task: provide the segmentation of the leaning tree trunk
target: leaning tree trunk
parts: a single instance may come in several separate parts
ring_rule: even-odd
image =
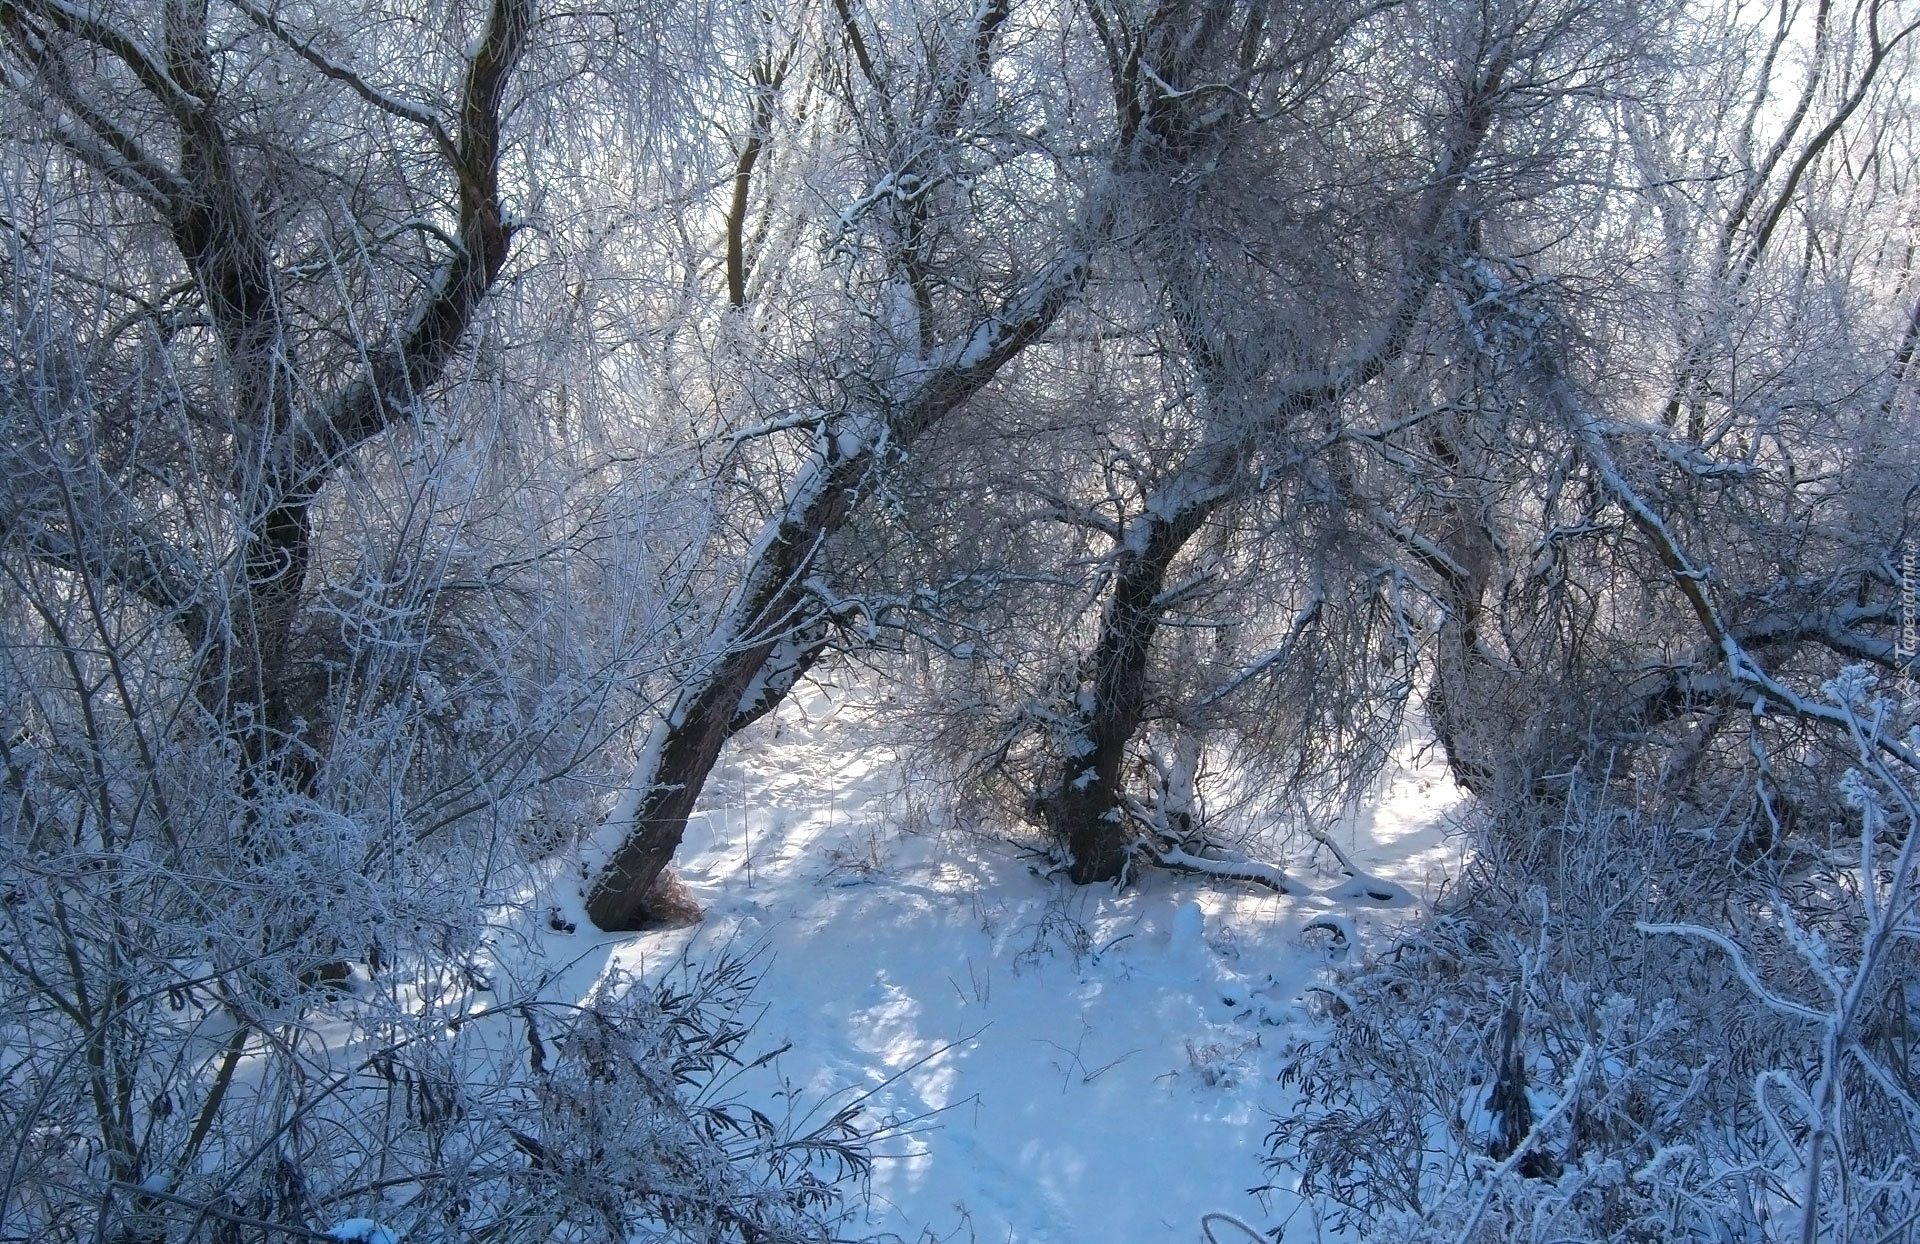
[[[609,931],[642,928],[660,913],[662,876],[681,840],[688,820],[727,740],[776,706],[793,684],[817,662],[827,643],[827,620],[822,604],[805,584],[822,544],[845,523],[875,462],[871,447],[819,470],[814,487],[790,502],[773,538],[767,542],[711,647],[715,650],[699,671],[683,685],[669,714],[658,724],[627,791],[607,822],[619,836],[587,896],[587,914],[599,928]]]
[[[1172,562],[1213,511],[1234,494],[1228,483],[1236,474],[1242,455],[1230,444],[1214,442],[1196,448],[1170,482],[1128,526],[1096,646],[1087,663],[1087,685],[1076,707],[1077,723],[1055,787],[1040,800],[1049,831],[1071,852],[1070,876],[1077,885],[1117,879],[1123,874],[1133,838],[1124,805],[1123,768],[1128,748],[1141,723],[1151,647],[1166,608],[1165,583]],[[1166,497],[1182,497],[1181,505],[1166,504]]]
[[[1111,206],[1104,186],[1093,192],[1069,246],[1021,292],[965,335],[907,371],[918,378],[884,410],[845,414],[822,430],[822,451],[803,472],[769,536],[758,544],[742,587],[709,645],[709,656],[683,684],[670,712],[657,726],[626,790],[600,831],[609,847],[588,889],[587,915],[606,932],[643,928],[653,919],[660,894],[657,884],[682,839],[688,819],[728,738],[774,708],[826,650],[832,609],[810,582],[824,554],[856,509],[874,472],[889,453],[905,449],[947,414],[967,401],[1053,323],[1086,282],[1095,246],[1111,226]]]
[[[1443,473],[1444,502],[1437,537],[1414,552],[1427,570],[1445,612],[1436,637],[1435,677],[1427,700],[1427,714],[1457,784],[1481,798],[1492,794],[1518,743],[1488,709],[1500,700],[1507,674],[1487,653],[1481,633],[1486,624],[1485,604],[1498,552],[1485,517],[1493,505],[1484,472],[1464,463],[1457,439],[1442,428],[1430,436],[1430,448]]]
[[[925,202],[889,199],[900,216],[893,277],[909,290],[918,315],[912,342],[900,356],[879,359],[865,373],[862,396],[820,422],[821,448],[797,481],[769,536],[756,546],[743,583],[698,668],[681,686],[671,711],[656,728],[625,792],[600,832],[609,849],[587,892],[587,914],[603,931],[643,928],[661,896],[657,886],[727,738],[773,708],[825,651],[833,608],[811,582],[823,555],[857,507],[873,470],[969,399],[1052,324],[1086,284],[1094,251],[1113,227],[1111,176],[1088,193],[1054,260],[959,338],[937,344],[926,278]],[[940,102],[907,146],[914,152],[884,183],[936,182],[949,175],[928,165],[943,144],[958,141],[975,86],[989,79],[996,41],[1012,6],[994,2],[978,6],[960,62],[934,71]],[[729,242],[729,298],[737,306],[746,294],[745,256],[736,234],[743,218],[743,194],[759,149],[750,138],[738,161]],[[883,95],[896,89],[875,63],[855,17],[842,9],[845,28],[867,85]],[[763,90],[786,70],[769,64],[761,72]],[[763,134],[763,112],[756,111],[756,134]],[[1117,150],[1114,168],[1124,166],[1126,152]]]

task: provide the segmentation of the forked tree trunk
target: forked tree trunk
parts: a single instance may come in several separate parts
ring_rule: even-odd
[[[237,425],[230,495],[259,511],[245,518],[238,550],[242,579],[224,614],[204,601],[168,601],[188,642],[202,654],[194,693],[232,745],[251,816],[281,791],[309,789],[315,765],[298,736],[303,707],[293,687],[291,650],[313,551],[313,505],[349,454],[407,416],[454,359],[507,259],[513,234],[500,200],[498,173],[506,92],[533,30],[529,0],[491,0],[481,36],[464,69],[457,126],[450,135],[438,120],[430,123],[458,193],[456,237],[398,332],[372,327],[359,346],[366,371],[331,396],[300,409],[292,395],[313,393],[312,379],[293,372],[287,350],[288,310],[269,225],[258,207],[283,188],[263,181],[221,119],[231,108],[197,108],[181,125],[178,175],[158,183],[179,188],[148,197],[199,288],[222,343]],[[204,5],[167,6],[163,28],[168,57],[166,76],[196,99],[215,100],[222,88],[213,57],[216,37]],[[265,20],[262,29],[298,49],[287,31]],[[132,589],[153,599],[155,581],[144,575]]]
[[[1120,877],[1133,836],[1126,822],[1121,781],[1126,748],[1140,723],[1149,650],[1166,605],[1161,596],[1170,563],[1209,514],[1236,494],[1227,485],[1254,447],[1261,427],[1282,427],[1313,410],[1336,406],[1345,396],[1378,377],[1403,350],[1441,263],[1451,207],[1495,118],[1491,104],[1500,96],[1508,62],[1500,52],[1469,79],[1445,147],[1423,194],[1408,252],[1412,257],[1397,294],[1357,355],[1294,386],[1264,386],[1272,396],[1266,410],[1242,412],[1246,422],[1231,440],[1203,443],[1187,459],[1130,528],[1077,712],[1081,729],[1072,737],[1061,778],[1040,802],[1049,828],[1072,852],[1071,877],[1080,884]],[[1228,389],[1223,350],[1200,329],[1206,319],[1182,306],[1183,332],[1191,359],[1217,395]]]

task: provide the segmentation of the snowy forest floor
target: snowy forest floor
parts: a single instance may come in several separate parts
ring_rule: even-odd
[[[1459,794],[1431,749],[1404,746],[1372,798],[1334,834],[1353,863],[1392,886],[1356,886],[1324,849],[1302,836],[1283,863],[1304,892],[1286,897],[1242,883],[1156,873],[1122,893],[1044,878],[1033,855],[981,831],[942,824],[931,791],[909,778],[856,699],[839,689],[810,688],[735,745],[690,827],[675,866],[708,914],[694,929],[597,938],[568,879],[528,907],[535,914],[556,904],[580,931],[510,940],[529,949],[498,968],[523,982],[570,964],[546,992],[584,995],[605,971],[648,974],[723,951],[760,951],[759,1015],[748,1057],[788,1046],[759,1090],[785,1111],[827,1110],[863,1093],[869,1121],[893,1125],[872,1175],[870,1208],[850,1234],[891,1234],[911,1243],[1110,1244],[1200,1240],[1202,1214],[1223,1210],[1286,1241],[1335,1239],[1292,1194],[1250,1190],[1277,1181],[1261,1167],[1265,1133],[1290,1100],[1276,1076],[1288,1052],[1316,1023],[1309,996],[1331,963],[1367,953],[1417,913],[1460,862],[1444,831]]]

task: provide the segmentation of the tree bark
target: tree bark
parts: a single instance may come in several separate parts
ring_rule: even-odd
[[[869,450],[845,459],[829,470],[816,496],[783,524],[749,573],[748,588],[731,616],[744,620],[722,631],[738,637],[721,649],[701,674],[682,687],[628,793],[632,811],[616,812],[623,836],[588,892],[587,915],[603,931],[642,929],[656,918],[656,883],[681,842],[687,822],[727,740],[776,706],[787,690],[819,660],[827,644],[824,616],[804,581],[822,545],[851,515],[861,486],[874,464]]]
[[[1502,768],[1497,753],[1510,748],[1515,740],[1496,730],[1490,736],[1484,721],[1504,673],[1486,654],[1481,633],[1485,620],[1485,601],[1498,553],[1483,516],[1491,504],[1481,473],[1465,466],[1453,436],[1443,429],[1435,431],[1428,443],[1441,472],[1440,486],[1447,499],[1434,549],[1441,555],[1423,559],[1446,611],[1436,635],[1436,670],[1427,705],[1429,719],[1456,782],[1470,793],[1484,798],[1492,793]]]
[[[1142,722],[1150,650],[1166,608],[1162,597],[1171,563],[1211,514],[1234,493],[1227,487],[1242,458],[1232,446],[1214,442],[1194,449],[1170,483],[1125,530],[1129,543],[1118,555],[1113,587],[1076,711],[1078,728],[1055,785],[1040,801],[1049,830],[1071,853],[1070,877],[1077,885],[1118,879],[1125,869],[1133,836],[1124,807],[1124,766],[1127,748]],[[1189,496],[1182,506],[1156,506],[1167,493]]]

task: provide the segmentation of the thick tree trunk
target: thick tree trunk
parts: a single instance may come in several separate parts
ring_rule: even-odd
[[[1441,556],[1424,558],[1446,611],[1436,638],[1436,672],[1427,703],[1428,716],[1457,784],[1477,796],[1488,796],[1496,785],[1502,754],[1510,756],[1515,740],[1502,734],[1488,718],[1489,703],[1497,702],[1496,685],[1505,675],[1487,656],[1482,639],[1486,598],[1498,552],[1483,517],[1493,506],[1481,476],[1464,468],[1459,447],[1448,433],[1437,430],[1430,439],[1431,452],[1447,474],[1442,482],[1447,496],[1434,546]]]
[[[1114,586],[1077,713],[1080,725],[1059,781],[1040,801],[1049,828],[1073,855],[1070,876],[1080,884],[1120,877],[1132,837],[1125,818],[1121,780],[1126,749],[1140,723],[1149,650],[1165,607],[1161,598],[1169,565],[1207,516],[1236,494],[1228,484],[1258,443],[1262,427],[1281,427],[1317,408],[1336,405],[1345,395],[1377,378],[1401,351],[1425,303],[1442,251],[1435,243],[1447,227],[1448,211],[1493,120],[1488,102],[1499,94],[1506,63],[1498,59],[1473,81],[1420,208],[1409,268],[1396,297],[1361,350],[1341,367],[1323,371],[1293,386],[1259,386],[1271,398],[1237,412],[1240,425],[1197,447],[1129,527]],[[1206,306],[1175,283],[1176,316],[1190,358],[1215,399],[1230,393],[1248,401],[1247,377],[1235,376],[1228,361],[1235,354],[1208,335]],[[1174,116],[1163,96],[1159,113],[1163,123]]]
[[[658,726],[625,794],[601,832],[619,836],[586,896],[588,917],[604,932],[644,928],[656,918],[655,886],[681,841],[688,820],[728,738],[772,709],[824,651],[827,638],[825,612],[807,582],[821,550],[850,516],[875,463],[874,441],[849,442],[843,454],[841,438],[829,437],[826,455],[797,483],[773,532],[763,540],[741,589],[715,635],[713,653],[682,687],[671,710]]]
[[[281,790],[309,788],[315,766],[297,735],[303,707],[292,679],[291,648],[312,556],[312,506],[348,454],[409,413],[451,362],[507,259],[513,233],[499,200],[498,173],[505,91],[533,29],[528,0],[491,0],[485,29],[466,66],[455,136],[432,122],[459,197],[458,235],[399,333],[372,332],[359,344],[369,372],[326,401],[301,408],[293,395],[312,393],[313,384],[292,369],[282,273],[276,270],[272,231],[258,207],[278,194],[246,160],[213,103],[221,92],[206,5],[168,5],[162,26],[167,79],[205,106],[172,110],[181,135],[177,177],[163,179],[150,198],[198,286],[222,343],[235,417],[229,492],[241,508],[240,583],[222,615],[205,601],[179,614],[187,638],[203,655],[195,694],[235,749],[245,797],[255,808]]]
[[[1472,626],[1450,617],[1442,623],[1437,641],[1435,678],[1426,702],[1427,715],[1455,783],[1471,794],[1485,798],[1492,793],[1498,776],[1484,728],[1475,716],[1470,688],[1493,671],[1478,651]]]
[[[1115,880],[1123,874],[1134,835],[1124,809],[1124,765],[1128,747],[1141,725],[1151,647],[1166,608],[1163,595],[1170,565],[1209,515],[1232,495],[1226,485],[1239,466],[1240,452],[1225,443],[1209,443],[1196,449],[1143,513],[1129,524],[1096,647],[1086,666],[1087,676],[1076,709],[1079,727],[1056,784],[1041,800],[1049,831],[1068,848],[1072,858],[1069,875],[1076,884]]]
[[[773,708],[791,685],[816,662],[825,649],[825,634],[817,629],[809,634],[774,636],[724,659],[701,688],[684,691],[674,709],[656,730],[644,780],[629,791],[630,811],[618,811],[612,819],[622,835],[588,894],[587,914],[605,932],[641,929],[668,914],[662,908],[662,877],[683,837],[687,823],[728,739]]]
[[[850,443],[843,455],[840,437],[827,437],[828,452],[796,486],[772,535],[761,542],[742,589],[714,636],[715,653],[683,684],[672,709],[658,726],[624,796],[601,832],[617,839],[589,888],[586,914],[604,932],[643,929],[658,919],[659,880],[681,841],[688,820],[727,740],[776,706],[793,684],[819,660],[826,647],[828,621],[823,604],[808,584],[819,555],[851,516],[877,459],[877,438]]]
[[[653,783],[639,795],[638,804],[623,826],[626,832],[588,895],[587,916],[603,931],[623,931],[644,928],[661,914],[659,883],[683,836],[686,823],[729,735],[729,692],[740,683],[737,678],[725,678],[709,684],[704,692],[692,698],[678,724],[664,729],[653,768]]]
[[[1113,880],[1122,875],[1133,834],[1123,808],[1123,768],[1127,747],[1139,727],[1144,698],[1148,657],[1162,612],[1156,600],[1164,585],[1167,568],[1179,547],[1170,524],[1155,521],[1146,552],[1126,557],[1104,616],[1099,639],[1090,666],[1090,684],[1079,711],[1080,732],[1069,748],[1083,748],[1082,754],[1068,756],[1055,789],[1043,801],[1049,829],[1073,856],[1069,875],[1078,885]]]

